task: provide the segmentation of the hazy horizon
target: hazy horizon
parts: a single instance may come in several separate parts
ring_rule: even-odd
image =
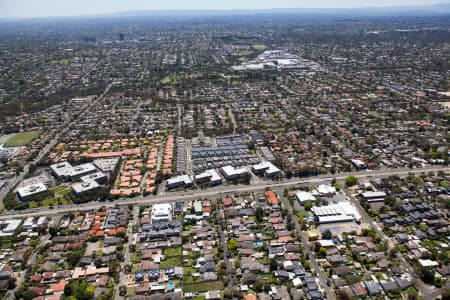
[[[0,3],[0,18],[29,18],[73,16],[96,15],[134,11],[185,10],[225,10],[272,9],[295,8],[352,8],[381,7],[410,6],[441,4],[449,4],[450,0],[398,0],[394,3],[388,0],[367,0],[363,1],[345,0],[339,2],[338,4],[331,0],[308,1],[282,0],[277,1],[263,0],[250,0],[246,1],[230,0],[224,3],[217,3],[212,1],[198,0],[189,1],[175,0],[163,2],[159,1],[130,0],[126,1],[114,0],[79,0],[70,2],[53,0],[2,0]]]

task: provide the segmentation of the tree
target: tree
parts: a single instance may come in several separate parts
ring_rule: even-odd
[[[345,177],[345,183],[347,187],[351,187],[357,184],[358,183],[358,179],[354,176],[352,175]]]
[[[433,283],[434,279],[434,272],[431,270],[430,269],[422,268],[420,276],[423,281],[428,284]]]
[[[441,293],[442,299],[443,300],[450,300],[450,288],[443,288]]]
[[[272,271],[276,271],[278,267],[278,265],[276,260],[272,258],[271,260],[270,258],[270,269],[271,273]]]
[[[325,239],[331,239],[332,237],[332,232],[328,229],[326,230],[322,233],[322,238]]]
[[[262,223],[263,221],[264,215],[264,211],[262,207],[258,206],[255,211],[255,215],[257,223]]]
[[[232,240],[229,240],[228,245],[228,249],[231,251],[235,251],[238,247],[238,241],[234,239],[230,239]]]
[[[309,209],[310,211],[313,205],[311,201],[306,201],[304,204],[304,206],[305,210],[309,211]]]

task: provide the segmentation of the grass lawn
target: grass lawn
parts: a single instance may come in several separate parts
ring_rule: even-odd
[[[63,185],[50,189],[54,194],[58,194],[60,196],[64,196],[70,193],[71,192],[71,188],[70,186],[66,186]]]
[[[136,287],[132,286],[129,286],[127,289],[127,296],[133,296],[135,295]]]
[[[166,248],[164,251],[165,258],[166,257],[172,257],[181,256],[182,252],[182,248],[180,247],[172,247],[170,248]]]
[[[7,147],[13,147],[24,146],[28,144],[32,141],[40,136],[41,132],[39,131],[32,131],[28,132],[21,132],[14,135],[13,137],[9,138],[5,145]]]
[[[268,49],[269,48],[265,45],[261,44],[254,44],[256,45],[252,45],[252,49],[256,50],[257,51],[263,51]]]
[[[204,300],[205,298],[205,296],[201,295],[203,296],[199,296],[192,298],[189,299],[193,300]]]
[[[0,136],[0,144],[4,144],[11,138],[16,134],[10,134],[6,135]]]
[[[181,266],[181,257],[171,257],[166,260],[162,261],[159,266],[161,269],[165,269],[170,267]]]
[[[205,292],[213,290],[223,290],[224,286],[222,281],[209,281],[211,282],[207,282],[193,283],[183,284],[183,288],[184,292],[190,292],[194,293],[199,292]]]

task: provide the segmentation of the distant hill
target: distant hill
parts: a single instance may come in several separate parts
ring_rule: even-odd
[[[411,6],[368,7],[360,8],[291,8],[251,10],[241,9],[243,10],[170,10],[148,11],[133,11],[116,13],[101,15],[104,17],[130,17],[135,16],[139,17],[151,15],[162,16],[168,15],[185,16],[197,16],[220,15],[240,15],[271,14],[284,14],[317,15],[330,15],[381,16],[387,16],[400,15],[404,16],[413,15],[441,15],[450,14],[450,3],[442,3],[442,4]]]
[[[266,16],[273,15],[324,16],[337,16],[360,17],[367,16],[372,17],[413,16],[417,16],[450,15],[450,3],[442,3],[442,4],[407,6],[374,7],[354,8],[281,8],[253,10],[249,9],[223,10],[159,10],[137,11],[129,11],[105,14],[93,15],[86,15],[66,17],[62,16],[58,17],[38,18],[0,18],[0,21],[18,21],[28,19],[45,19],[56,20],[64,18],[76,19],[77,18],[101,19],[118,18],[141,18],[149,16],[156,17],[165,17],[169,16],[181,18],[211,17],[218,16]]]

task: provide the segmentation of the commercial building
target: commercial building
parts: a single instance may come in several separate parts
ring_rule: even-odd
[[[19,197],[22,201],[28,201],[34,199],[38,196],[46,192],[47,191],[47,187],[41,182],[37,182],[37,183],[27,186],[17,189],[17,193]]]
[[[22,223],[22,220],[18,219],[14,219],[12,220],[0,221],[0,227],[1,231],[0,232],[0,236],[10,236],[14,235]]]
[[[92,191],[100,187],[100,186],[96,181],[92,180],[88,181],[83,181],[72,185],[72,188],[75,194],[80,195],[87,192]]]
[[[383,191],[379,191],[375,192],[369,191],[370,192],[365,192],[360,195],[365,199],[363,200],[365,200],[369,202],[383,202],[385,197],[388,195]]]
[[[296,191],[294,194],[297,200],[302,204],[308,201],[312,202],[316,201],[316,199],[314,195],[312,193],[304,191]]]
[[[260,163],[252,166],[252,171],[257,175],[264,175],[264,176],[269,178],[277,176],[280,174],[280,169],[278,168],[270,162],[268,161],[263,161]]]
[[[157,204],[153,205],[151,212],[151,221],[152,223],[165,222],[170,222],[172,219],[172,215],[173,209],[172,204],[167,204],[163,203],[161,204]]]
[[[115,169],[120,159],[121,158],[107,158],[105,159],[98,159],[94,160],[93,164],[99,169],[104,172],[109,173],[113,172]]]
[[[312,210],[315,216],[317,217],[320,224],[334,223],[345,222],[349,222],[354,221],[358,223],[360,222],[361,218],[355,206],[354,206],[348,202],[342,202],[325,206],[317,207],[313,207]]]
[[[180,187],[190,187],[192,186],[192,182],[191,178],[187,175],[181,175],[174,177],[167,180],[167,187],[168,189],[172,189]]]
[[[235,168],[232,166],[225,166],[220,169],[220,171],[225,178],[225,179],[230,180],[235,180],[241,178],[246,175],[248,175],[248,170],[245,168]]]
[[[108,182],[108,178],[105,173],[101,172],[97,172],[81,177],[80,179],[85,182],[94,181],[98,183],[99,184],[105,184]]]
[[[213,169],[205,171],[204,172],[195,176],[195,180],[197,184],[209,183],[210,186],[213,186],[222,184],[222,179],[218,173]]]
[[[60,180],[65,181],[76,179],[89,174],[93,173],[97,171],[96,167],[91,163],[87,163],[79,165],[74,167],[68,162],[64,162],[56,164],[50,166],[50,167],[54,176]]]

